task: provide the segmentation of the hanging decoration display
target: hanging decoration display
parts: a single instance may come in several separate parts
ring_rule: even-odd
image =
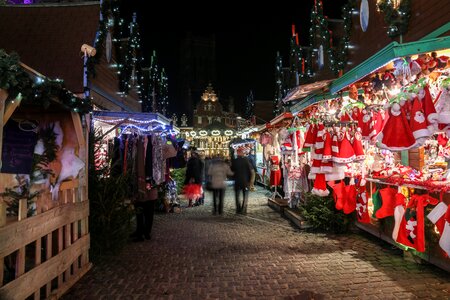
[[[377,0],[377,6],[378,10],[384,14],[384,21],[388,24],[388,28],[387,33],[389,37],[394,38],[407,32],[409,21],[411,14],[411,0]]]

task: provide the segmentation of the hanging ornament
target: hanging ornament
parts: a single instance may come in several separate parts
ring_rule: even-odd
[[[369,7],[368,2],[367,0],[363,0],[361,1],[360,10],[360,22],[361,28],[363,32],[366,32],[367,29],[369,24]]]
[[[110,63],[111,59],[112,43],[111,33],[109,30],[107,33],[105,44],[106,51],[105,51],[107,63]]]

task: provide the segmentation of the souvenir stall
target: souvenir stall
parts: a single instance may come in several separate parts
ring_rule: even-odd
[[[87,171],[88,156],[87,152],[90,103],[68,91],[60,80],[51,80],[22,64],[16,64],[6,71],[15,73],[13,77],[15,81],[5,90],[0,89],[0,149],[1,157],[0,186],[0,299],[58,298],[66,291],[92,267],[89,259],[90,237],[88,226],[89,204],[88,198]]]
[[[97,147],[101,149],[100,156],[95,158],[96,168],[101,169],[105,164],[109,166],[110,173],[104,176],[112,176],[124,174],[132,174],[132,188],[136,190],[136,194],[155,188],[159,188],[162,184],[166,185],[166,195],[161,204],[167,206],[178,204],[176,184],[170,177],[170,168],[184,167],[184,154],[183,143],[179,143],[175,136],[179,133],[178,128],[172,126],[170,120],[157,113],[137,113],[102,111],[93,111],[93,124],[97,135],[103,136]],[[144,165],[144,175],[140,170],[139,165]],[[142,150],[146,155],[136,155]],[[144,161],[140,161],[143,157]]]
[[[331,84],[329,95],[321,98],[326,100],[301,106],[301,113],[307,115],[309,122],[304,144],[311,147],[311,170],[309,178],[314,180],[313,193],[320,196],[332,195],[337,209],[347,214],[355,213],[357,226],[405,250],[446,270],[450,270],[450,262],[448,258],[450,251],[450,195],[450,179],[448,165],[450,158],[450,93],[450,36],[406,44],[392,43],[379,53]],[[363,94],[357,94],[362,88]],[[343,91],[349,92],[345,97]]]

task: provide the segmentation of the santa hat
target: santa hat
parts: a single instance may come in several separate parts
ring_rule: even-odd
[[[332,137],[332,142],[331,146],[332,152],[332,160],[335,161],[339,156],[339,144],[340,134],[341,136],[340,128],[336,127],[335,130],[335,131]]]
[[[306,134],[305,141],[303,147],[310,147],[314,145],[317,134],[317,126],[314,124],[310,124],[308,128],[308,130]]]
[[[420,100],[416,97],[415,97],[412,105],[410,117],[410,127],[414,137],[417,140],[423,140],[429,138],[431,134],[428,129],[424,114]]]
[[[374,133],[373,122],[373,116],[372,112],[364,109],[359,115],[358,122],[358,127],[362,129],[361,130],[362,138],[369,139],[372,135],[376,134]]]
[[[394,103],[390,110],[390,116],[382,131],[377,138],[379,142],[379,147],[393,151],[398,151],[407,150],[411,148],[416,145],[416,140],[407,121],[403,111],[398,103]]]
[[[351,144],[349,140],[349,134],[343,128],[343,136],[339,146],[339,152],[338,157],[334,157],[334,161],[339,164],[346,164],[352,162],[355,158],[355,153]]]
[[[422,106],[426,117],[427,125],[430,131],[434,130],[433,129],[433,124],[437,123],[438,117],[432,97],[430,92],[428,86],[425,86],[419,93],[419,98],[422,102]]]
[[[441,124],[450,124],[450,96],[448,91],[446,88],[442,88],[441,92],[440,93],[436,102],[436,106],[435,107],[438,114],[438,123]]]
[[[312,188],[311,193],[319,196],[324,197],[329,195],[329,192],[326,186],[325,175],[326,174],[316,174],[316,177],[315,177],[313,189]]]
[[[373,118],[372,116],[373,124],[373,130],[370,136],[371,140],[375,140],[384,127],[388,120],[389,116],[384,110],[382,111],[381,111],[373,113]]]
[[[355,161],[360,161],[365,159],[365,155],[362,143],[362,138],[361,129],[358,127],[354,133],[353,144],[352,146],[355,154]]]

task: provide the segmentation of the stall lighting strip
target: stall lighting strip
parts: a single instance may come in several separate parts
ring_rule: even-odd
[[[140,120],[132,118],[123,118],[109,119],[105,119],[97,117],[94,117],[94,121],[98,121],[110,124],[114,124],[124,122],[125,120],[129,120],[128,121],[140,124],[145,124],[158,123],[162,125],[166,125],[168,124],[159,120],[151,119],[153,120]]]

